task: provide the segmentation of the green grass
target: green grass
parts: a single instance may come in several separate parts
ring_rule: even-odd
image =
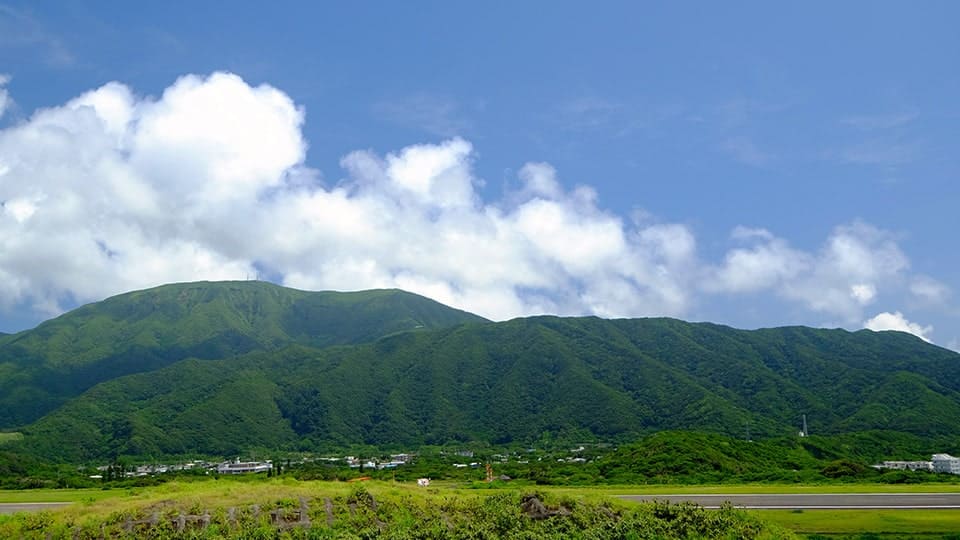
[[[0,517],[0,537],[59,538],[89,535],[123,536],[123,523],[158,515],[156,528],[142,533],[173,537],[170,523],[182,512],[193,515],[209,512],[211,525],[199,538],[276,537],[276,527],[271,524],[267,511],[299,508],[301,498],[308,502],[314,535],[321,537],[434,538],[601,538],[605,537],[662,538],[684,537],[777,539],[794,537],[780,526],[766,524],[754,515],[737,509],[705,510],[693,506],[626,503],[590,490],[571,495],[522,488],[482,490],[441,487],[419,488],[408,483],[378,482],[354,483],[336,482],[302,482],[286,478],[253,483],[228,479],[200,482],[173,482],[145,489],[117,490],[114,496],[93,500],[84,499],[92,492],[77,489],[69,495],[82,501],[61,509]],[[524,506],[524,496],[533,492],[554,515],[545,519],[530,519]],[[328,525],[323,500],[331,500],[334,519]],[[63,500],[59,492],[36,493]],[[253,504],[263,510],[254,515]],[[238,515],[234,522],[226,516]]]
[[[10,442],[21,440],[23,438],[23,434],[18,432],[0,432],[0,445]]]
[[[129,496],[132,492],[126,489],[112,489],[108,490],[96,489],[35,489],[33,490],[0,490],[0,503],[31,503],[54,502],[90,502],[119,497]]]
[[[772,484],[706,485],[635,485],[580,487],[566,487],[546,488],[558,492],[592,492],[609,495],[656,494],[776,494],[811,493],[960,493],[960,484],[879,484],[859,483],[857,484],[826,484],[822,485]]]
[[[222,478],[218,480],[174,482],[148,488],[99,490],[95,489],[0,491],[0,503],[63,502],[78,503],[49,513],[56,522],[81,524],[116,521],[121,515],[142,515],[149,509],[221,509],[256,504],[275,504],[279,501],[295,501],[301,497],[315,500],[326,497],[343,501],[361,485],[389,508],[400,508],[409,503],[419,509],[451,504],[463,512],[492,497],[518,497],[520,493],[539,492],[547,501],[579,501],[587,505],[610,505],[614,508],[638,508],[643,505],[614,499],[618,494],[751,493],[876,493],[959,492],[960,485],[927,484],[913,485],[875,485],[868,484],[823,486],[807,485],[636,486],[594,487],[503,486],[490,489],[475,489],[470,485],[450,482],[436,483],[428,489],[417,488],[409,484],[388,482],[370,482],[359,484],[340,482],[299,481],[289,478],[252,482],[247,479]],[[745,512],[773,525],[772,532],[781,528],[802,535],[852,535],[871,534],[894,535],[943,535],[960,531],[960,512],[929,510],[754,510]],[[404,514],[399,521],[415,519]]]
[[[779,525],[800,534],[846,535],[859,534],[937,535],[960,532],[960,512],[948,510],[810,510],[801,512],[782,510],[756,510],[755,513],[762,519]]]

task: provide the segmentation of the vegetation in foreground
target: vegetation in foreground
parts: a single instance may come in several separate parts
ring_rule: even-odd
[[[889,540],[926,538],[960,540],[960,512],[945,510],[821,510],[809,511],[763,510],[756,512],[761,518],[813,539],[819,538],[842,539],[878,539]]]
[[[172,483],[154,488],[131,492],[129,497],[94,501],[56,511],[0,517],[0,537],[9,538],[380,538],[528,538],[792,538],[790,531],[764,522],[754,515],[730,507],[708,511],[694,505],[644,504],[626,503],[593,494],[559,494],[521,490],[463,491],[374,482],[359,484],[295,481],[288,479],[253,484],[238,482]]]

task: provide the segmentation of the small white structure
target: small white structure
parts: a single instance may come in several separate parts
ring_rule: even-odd
[[[916,470],[933,471],[933,461],[884,461],[875,468],[882,469],[907,470]]]
[[[428,487],[430,484],[430,479],[428,478],[419,478],[417,481],[417,485],[421,487]]]
[[[960,458],[955,457],[948,454],[933,454],[932,459],[933,471],[940,473],[960,474]]]

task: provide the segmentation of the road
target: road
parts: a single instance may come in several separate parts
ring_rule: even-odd
[[[801,509],[960,509],[960,493],[848,493],[844,494],[739,494],[621,495],[620,498],[633,501],[667,500],[671,502],[691,501],[707,508],[716,508],[728,501],[736,507],[752,509],[784,509],[788,510]]]
[[[0,503],[0,514],[11,514],[19,512],[31,512],[45,510],[51,510],[72,504],[71,503],[59,502],[46,502],[44,503]]]

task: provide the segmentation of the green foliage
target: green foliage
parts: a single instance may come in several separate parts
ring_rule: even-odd
[[[21,333],[0,338],[0,428],[15,427],[33,421],[96,384],[130,374],[154,371],[187,358],[222,359],[253,351],[272,351],[296,343],[319,347],[367,342],[396,332],[433,328],[484,320],[480,317],[447,307],[425,298],[398,290],[379,290],[348,293],[299,291],[261,282],[234,282],[174,284],[120,295],[80,308]]]
[[[318,538],[415,539],[590,539],[613,538],[648,539],[675,538],[793,538],[789,531],[761,522],[751,514],[728,507],[709,511],[690,504],[674,505],[663,503],[626,504],[598,497],[559,496],[548,493],[504,491],[482,496],[445,491],[376,486],[359,486],[346,493],[314,488],[311,495],[298,498],[288,496],[272,497],[250,493],[224,501],[220,496],[216,502],[191,494],[192,504],[165,501],[162,506],[140,504],[107,514],[90,509],[91,517],[72,521],[50,514],[21,514],[0,522],[0,536],[68,538],[88,534],[93,537],[202,538]],[[195,515],[205,511],[210,515],[210,526],[178,534],[171,524],[182,511]],[[300,507],[306,502],[310,527],[282,527],[269,518],[269,511],[288,523],[301,517]],[[142,520],[155,512],[159,513],[156,525],[142,525],[128,533],[124,527],[128,520]],[[231,505],[234,519],[230,522],[225,505]],[[253,513],[250,503],[255,503],[265,511]],[[164,495],[176,499],[176,492]]]
[[[528,318],[493,324],[400,290],[353,293],[306,293],[257,282],[172,285],[120,296],[72,312],[30,331],[0,339],[0,382],[0,413],[27,419],[60,407],[21,430],[26,437],[5,446],[16,451],[73,462],[185,454],[234,455],[252,450],[325,451],[354,446],[403,449],[451,443],[554,446],[602,441],[627,442],[663,430],[695,430],[733,438],[780,441],[756,458],[772,466],[746,465],[757,446],[740,440],[681,461],[665,461],[658,456],[682,453],[686,443],[665,437],[649,443],[646,469],[623,472],[645,478],[669,478],[678,471],[696,470],[704,478],[730,475],[763,479],[770,469],[786,481],[793,470],[822,470],[830,461],[847,460],[862,464],[885,458],[912,458],[960,448],[954,434],[960,431],[960,356],[903,333],[785,328],[748,331],[668,319]],[[807,415],[813,437],[797,439],[801,416]],[[71,397],[99,379],[104,381]]]
[[[23,436],[22,433],[16,432],[0,432],[0,445],[1,447],[4,443],[17,441],[22,440]]]

